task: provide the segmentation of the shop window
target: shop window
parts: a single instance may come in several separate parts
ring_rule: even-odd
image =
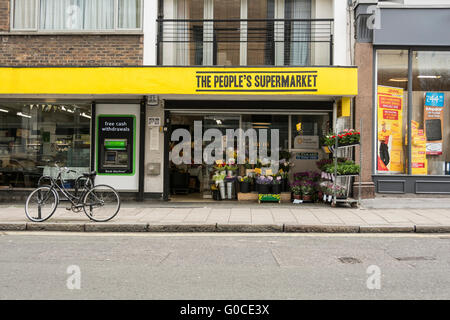
[[[255,129],[257,133],[258,141],[260,141],[259,134],[260,129],[267,129],[267,148],[269,155],[271,148],[271,130],[277,129],[279,134],[279,148],[282,150],[288,150],[289,148],[288,129],[289,125],[288,116],[284,115],[242,115],[242,130]]]
[[[19,30],[58,31],[95,31],[102,30],[106,31],[119,29],[126,30],[134,30],[141,29],[142,25],[142,0],[15,0],[13,3],[13,15],[12,30]]]
[[[285,5],[285,19],[293,19],[294,21],[290,20],[286,21],[285,32],[289,41],[284,42],[284,47],[285,65],[294,65],[299,66],[310,65],[311,56],[310,52],[311,48],[311,32],[313,27],[309,19],[311,19],[311,0],[286,0]]]
[[[275,65],[275,48],[274,29],[275,25],[274,21],[270,19],[274,19],[275,1],[273,0],[261,0],[259,1],[248,1],[247,16],[248,19],[253,20],[246,25],[247,29],[246,37],[248,41],[246,44],[247,48],[247,65],[253,66],[262,65]],[[268,19],[267,22],[263,19]]]
[[[408,50],[377,50],[377,90],[376,104],[377,112],[377,154],[376,167],[377,173],[400,174],[408,173],[407,124],[407,115],[408,61]]]
[[[56,177],[57,170],[55,164],[68,167],[76,171],[80,174],[89,171],[90,161],[90,124],[91,110],[90,105],[85,104],[1,103],[0,108],[0,186],[4,187],[27,188],[33,188],[37,186],[38,179],[43,175],[48,175]]]
[[[331,129],[330,128],[330,122],[329,115],[328,114],[324,115],[291,115],[291,137],[292,143],[291,148],[295,150],[298,149],[306,149],[310,150],[319,149],[321,137],[328,133]]]
[[[450,52],[442,51],[412,51],[412,77],[413,81],[412,102],[412,159],[412,174],[421,175],[441,175],[450,174],[450,78]]]

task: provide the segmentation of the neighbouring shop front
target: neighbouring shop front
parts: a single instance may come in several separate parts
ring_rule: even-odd
[[[439,8],[381,7],[381,16],[384,28],[374,30],[374,99],[373,116],[375,133],[373,143],[373,179],[378,193],[387,193],[450,194],[450,42],[447,33],[443,32],[449,27],[448,18],[449,8]]]
[[[304,194],[308,195],[306,181],[311,181],[317,186],[323,179],[321,165],[331,163],[331,157],[324,145],[330,133],[353,128],[349,98],[357,94],[357,69],[352,67],[278,68],[208,68],[145,67],[141,68],[4,68],[0,70],[8,85],[0,87],[0,124],[1,188],[4,195],[30,192],[41,175],[57,176],[55,164],[67,167],[80,173],[96,170],[98,174],[96,183],[108,183],[123,193],[135,195],[138,199],[155,198],[175,201],[254,200],[263,179],[270,179],[271,193],[284,194],[283,200],[290,201],[295,181],[303,181]],[[184,129],[194,137],[195,123],[200,123],[202,133],[214,128],[226,135],[227,129],[255,130],[257,137],[265,130],[269,133],[266,148],[271,152],[271,130],[275,129],[279,132],[278,170],[274,171],[267,159],[258,156],[256,163],[230,163],[224,158],[223,162],[179,164],[172,162],[172,152],[178,141],[172,141],[172,133],[178,129]],[[221,193],[219,181],[234,182],[230,192]],[[223,149],[224,155],[231,152],[236,162],[237,150]],[[75,176],[66,177],[68,189]],[[74,75],[61,80],[61,72]],[[7,79],[24,79],[14,82]]]

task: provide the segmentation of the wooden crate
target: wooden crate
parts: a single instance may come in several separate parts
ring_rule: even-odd
[[[256,192],[244,193],[239,192],[238,195],[238,201],[257,201],[258,199],[258,194]]]
[[[291,192],[282,192],[281,195],[281,202],[291,202]]]

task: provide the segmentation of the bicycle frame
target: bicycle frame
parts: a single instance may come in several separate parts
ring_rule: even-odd
[[[64,186],[64,181],[62,178],[62,172],[59,172],[56,179],[50,176],[42,176],[38,181],[38,187],[41,186],[41,181],[46,179],[50,181],[50,192],[55,190],[58,197],[58,203],[60,199],[59,196],[60,191],[70,202],[74,207],[81,207],[85,204],[81,203],[80,204],[85,194],[91,189],[87,187],[87,183],[84,184],[81,194],[78,196],[74,195],[67,190]],[[95,186],[92,178],[88,177],[80,176],[75,181],[75,187],[77,182],[84,179],[89,181],[91,187]],[[58,186],[58,180],[61,183]]]

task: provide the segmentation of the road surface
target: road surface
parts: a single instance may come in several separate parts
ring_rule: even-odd
[[[0,232],[0,299],[450,299],[450,235],[380,234],[367,235],[323,234],[177,234],[160,233],[128,234],[102,233]]]

